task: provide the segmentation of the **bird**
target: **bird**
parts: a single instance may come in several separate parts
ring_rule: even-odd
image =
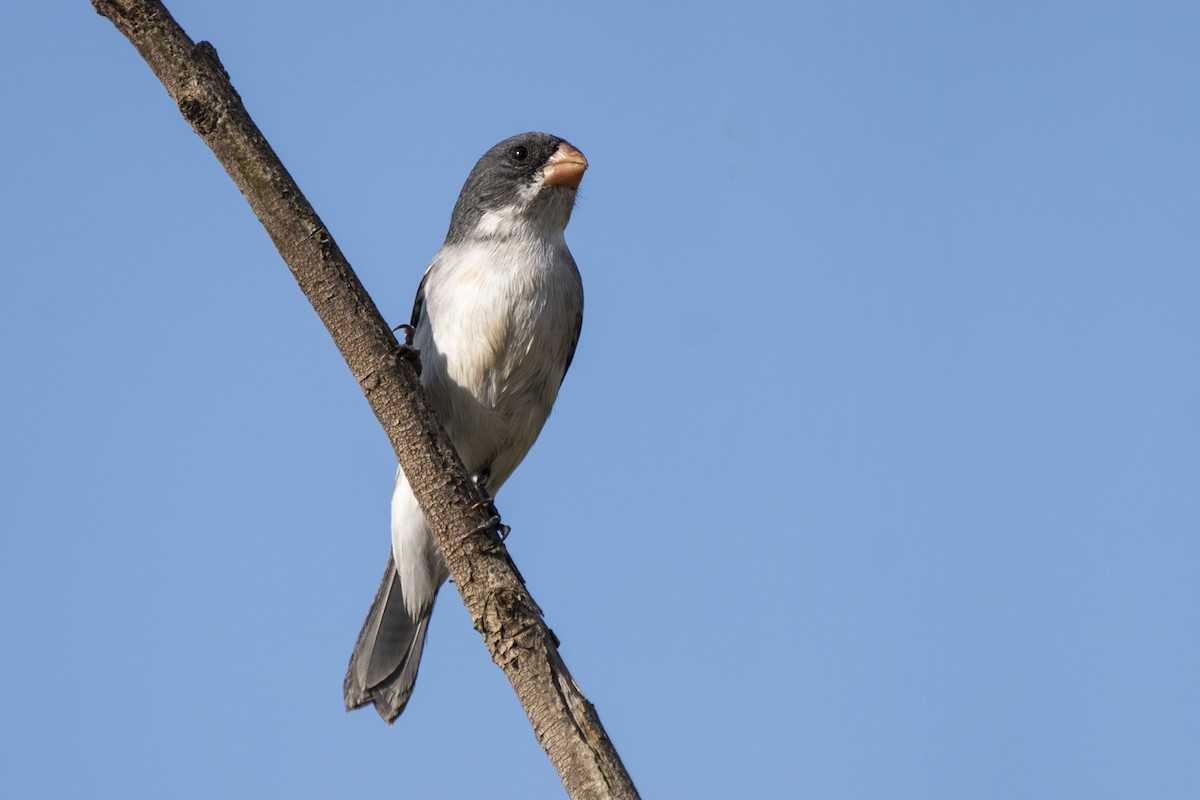
[[[506,138],[487,151],[469,173],[452,212],[447,235],[422,278],[416,293],[409,334],[420,361],[422,385],[469,475],[490,500],[527,454],[541,431],[573,359],[582,326],[583,282],[564,236],[588,162],[581,151],[560,137],[538,131]],[[436,595],[449,574],[402,468],[397,470],[391,505],[391,551],[385,573],[352,652],[343,688],[347,712],[371,703],[389,726],[402,713],[412,694]]]

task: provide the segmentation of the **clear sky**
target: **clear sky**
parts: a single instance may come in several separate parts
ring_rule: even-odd
[[[169,0],[191,36],[212,41],[256,120],[326,222],[390,322],[406,321],[421,273],[441,242],[458,189],[477,156],[506,135],[541,128],[572,140],[591,162],[567,237],[584,276],[588,303],[579,351],[543,437],[499,497],[514,558],[646,798],[1200,798],[1200,7],[1190,3],[594,3],[313,3],[294,0]],[[0,795],[7,797],[558,798],[562,791],[502,673],[493,666],[452,587],[441,594],[413,703],[390,730],[371,711],[342,711],[343,669],[386,560],[393,454],[354,381],[248,207],[130,45],[84,1],[14,4],[6,12],[0,210],[5,225],[0,438]]]

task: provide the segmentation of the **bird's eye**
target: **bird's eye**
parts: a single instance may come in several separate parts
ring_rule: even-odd
[[[517,145],[510,150],[510,154],[512,158],[518,161],[524,161],[528,154],[527,148],[522,145]]]

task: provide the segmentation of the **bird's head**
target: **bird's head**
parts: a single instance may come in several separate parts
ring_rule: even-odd
[[[568,223],[578,187],[588,163],[581,152],[563,139],[546,133],[531,132],[511,137],[497,144],[481,157],[466,180],[453,212],[447,242],[459,241],[470,237],[501,238],[518,235],[562,233]]]

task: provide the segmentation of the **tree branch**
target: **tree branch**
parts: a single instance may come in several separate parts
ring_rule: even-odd
[[[554,639],[497,535],[498,520],[479,501],[481,497],[440,425],[419,381],[417,370],[387,326],[331,236],[249,116],[210,43],[194,44],[158,0],[91,0],[97,12],[111,20],[142,55],[199,136],[204,140],[244,195],[333,338],[389,438],[438,543],[452,577],[493,658],[507,675],[571,798],[635,798],[639,796],[596,715],[562,662]]]

